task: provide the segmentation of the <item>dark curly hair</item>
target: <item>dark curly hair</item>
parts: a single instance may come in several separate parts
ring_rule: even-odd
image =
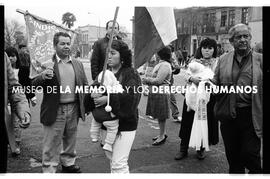
[[[216,40],[212,39],[207,37],[206,39],[205,37],[205,39],[201,41],[200,45],[196,52],[194,57],[197,59],[203,58],[203,56],[201,52],[201,48],[203,48],[204,46],[204,48],[208,47],[209,48],[213,47],[214,49],[214,51],[212,57],[215,58],[217,57],[217,44]]]
[[[164,60],[170,63],[171,55],[171,48],[168,46],[166,46],[164,47],[157,52],[157,55],[161,58],[159,59]]]
[[[12,47],[7,47],[9,48],[6,48],[5,52],[7,53],[8,57],[12,57],[16,56],[17,60],[15,64],[15,68],[19,68],[20,62],[20,60],[18,52],[16,48]]]
[[[127,67],[132,67],[132,53],[127,44],[121,40],[113,40],[112,43],[111,48],[118,51],[120,54],[120,60],[122,63],[122,67],[126,68]]]
[[[59,40],[59,38],[60,36],[67,37],[70,39],[71,39],[71,37],[68,33],[64,32],[58,32],[54,34],[53,41],[53,45],[56,46],[58,44]]]
[[[111,21],[113,23],[115,21],[111,20],[107,22],[106,25],[106,30],[108,30],[108,26]],[[119,25],[117,21],[115,24],[115,27],[117,25],[119,31]]]

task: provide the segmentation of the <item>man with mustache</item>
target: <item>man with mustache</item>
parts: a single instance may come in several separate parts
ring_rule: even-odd
[[[42,86],[44,95],[42,103],[40,116],[44,131],[42,159],[42,169],[44,173],[55,173],[59,162],[59,155],[60,157],[60,161],[62,165],[62,172],[67,173],[80,173],[80,166],[75,165],[76,153],[75,149],[77,132],[77,127],[79,118],[85,119],[85,109],[83,103],[85,97],[84,93],[76,93],[75,91],[76,87],[87,86],[88,84],[83,65],[80,61],[74,59],[70,56],[71,38],[69,34],[62,32],[57,32],[54,36],[53,42],[54,48],[56,52],[53,56],[52,61],[53,67],[49,67],[38,76],[31,81],[34,86]],[[47,91],[48,87],[51,89],[56,88],[56,92]],[[64,92],[60,91],[61,86]]]
[[[216,95],[216,103],[214,108],[215,116],[221,123],[220,128],[224,143],[226,156],[229,164],[229,173],[245,173],[245,168],[249,169],[249,173],[262,173],[260,153],[262,134],[262,86],[262,55],[251,50],[250,44],[252,36],[251,35],[250,28],[244,24],[237,24],[229,30],[230,39],[229,40],[234,47],[234,51],[231,51],[221,56],[216,68],[213,81],[217,86],[236,87],[257,87],[257,91],[248,93],[247,91],[240,93],[222,93]]]

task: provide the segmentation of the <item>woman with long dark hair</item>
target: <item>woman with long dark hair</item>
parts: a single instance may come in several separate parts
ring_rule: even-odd
[[[124,89],[124,93],[110,94],[110,101],[116,101],[120,107],[115,114],[117,119],[119,120],[118,134],[112,146],[112,153],[106,151],[106,155],[110,159],[111,173],[129,173],[128,160],[132,145],[135,138],[136,131],[138,124],[138,105],[140,100],[141,94],[134,92],[141,84],[141,80],[139,75],[137,71],[132,67],[132,56],[131,51],[128,47],[127,44],[120,40],[113,40],[111,47],[111,51],[109,53],[108,66],[111,70]],[[107,103],[107,96],[103,95],[94,99],[96,106],[101,106]]]
[[[180,160],[188,156],[188,152],[189,144],[194,117],[195,111],[191,110],[187,110],[186,98],[183,105],[182,122],[180,128],[179,136],[181,140],[180,147],[180,151],[175,155],[175,160]],[[190,62],[194,61],[198,62],[202,64],[206,67],[209,67],[213,72],[215,68],[218,60],[216,57],[217,55],[217,42],[213,39],[207,38],[202,40],[193,60]],[[214,117],[213,109],[215,101],[213,96],[211,95],[210,100],[207,104],[207,113],[208,133],[208,137],[209,145],[213,145],[217,144],[219,139],[218,136],[218,121]],[[200,82],[200,78],[191,77],[190,75],[186,74],[185,78],[188,83],[193,83],[198,86]],[[201,147],[200,150],[197,150],[197,159],[201,160],[205,158],[205,148]]]
[[[29,78],[31,61],[28,49],[27,49],[26,45],[22,44],[20,45],[19,46],[19,61],[18,66],[19,70],[18,74],[19,82],[24,88],[31,86],[31,79]],[[35,106],[37,102],[37,99],[35,93],[31,91],[27,90],[25,93],[27,99],[30,105],[30,101],[33,106]]]

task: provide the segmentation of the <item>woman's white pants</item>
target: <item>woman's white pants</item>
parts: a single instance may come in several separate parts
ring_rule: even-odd
[[[132,131],[122,131],[117,137],[114,144],[113,145],[113,149],[111,161],[110,160],[111,173],[129,173],[129,169],[128,162],[129,154],[131,150],[132,145],[135,138],[136,132],[136,130]],[[102,137],[103,137],[107,135],[102,135]]]

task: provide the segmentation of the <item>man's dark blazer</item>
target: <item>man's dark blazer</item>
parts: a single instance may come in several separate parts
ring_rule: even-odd
[[[44,95],[43,96],[43,100],[41,106],[40,115],[40,119],[42,124],[48,126],[52,125],[56,120],[57,112],[60,102],[60,78],[57,60],[55,54],[52,59],[54,63],[54,75],[52,79],[46,79],[44,80],[41,75],[40,75],[36,77],[32,80],[32,85],[35,86],[42,86]],[[75,74],[75,85],[79,87],[84,86],[88,86],[88,82],[85,73],[83,65],[81,62],[75,59],[72,59],[72,63]],[[80,109],[79,112],[79,118],[80,116],[84,122],[85,118],[85,113],[84,102],[85,94],[81,92],[75,94],[79,96],[78,97],[79,101],[78,101]],[[57,89],[55,93],[48,91],[47,89],[53,88],[53,87]]]

